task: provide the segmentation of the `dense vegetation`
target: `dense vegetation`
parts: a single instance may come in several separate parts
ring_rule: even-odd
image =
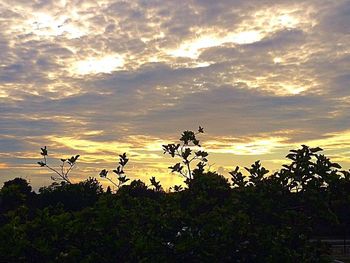
[[[61,180],[47,187],[43,187],[36,194],[26,180],[19,178],[4,183],[0,193],[0,262],[253,262],[329,262],[327,247],[315,240],[322,237],[344,237],[350,225],[350,172],[341,170],[341,166],[319,153],[321,149],[304,146],[297,150],[292,150],[286,157],[290,160],[280,171],[270,174],[258,161],[246,169],[249,175],[244,177],[238,167],[230,172],[230,180],[214,172],[205,171],[205,165],[208,154],[200,149],[197,133],[185,131],[178,144],[163,145],[164,152],[181,160],[169,169],[185,178],[185,187],[176,186],[166,193],[153,176],[150,187],[138,179],[128,183],[123,167],[128,163],[126,155],[121,155],[119,165],[115,171],[118,184],[109,177],[107,169],[102,170],[100,175],[118,186],[118,190],[113,194],[109,188],[104,192],[98,180],[93,178],[74,184],[70,182],[67,170],[62,169]],[[38,163],[45,168],[47,152],[46,147],[41,150],[45,160]],[[74,165],[79,156],[68,159],[69,166]],[[63,164],[68,160],[62,159]]]

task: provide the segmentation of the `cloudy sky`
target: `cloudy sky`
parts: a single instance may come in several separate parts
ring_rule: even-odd
[[[130,0],[126,1],[100,0],[0,0],[0,183],[18,176],[26,177],[35,186],[50,184],[49,172],[38,167],[41,146],[48,145],[50,162],[57,166],[56,158],[78,154],[82,156],[71,176],[74,182],[97,175],[102,168],[115,169],[118,154],[127,152],[130,158],[126,171],[131,177],[145,180],[154,175],[166,186],[181,182],[182,178],[170,174],[167,167],[175,162],[164,156],[160,145],[175,141],[184,129],[195,129],[201,124],[207,132],[201,136],[203,146],[208,150],[211,169],[215,169],[226,175],[229,167],[250,165],[255,160],[261,160],[266,167],[273,171],[280,166],[289,150],[303,144],[322,146],[326,154],[346,168],[350,168],[350,1],[338,0],[277,1],[267,0]]]

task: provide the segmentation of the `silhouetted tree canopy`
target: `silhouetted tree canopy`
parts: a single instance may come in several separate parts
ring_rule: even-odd
[[[350,224],[350,172],[342,170],[340,165],[321,154],[322,148],[311,148],[304,145],[299,149],[290,151],[287,156],[289,163],[283,165],[281,170],[270,174],[259,161],[245,168],[246,177],[237,166],[230,173],[231,179],[214,172],[206,171],[202,163],[207,161],[207,153],[198,150],[199,142],[195,133],[185,132],[180,139],[183,145],[171,144],[163,146],[165,152],[181,159],[180,164],[186,168],[172,168],[186,179],[185,187],[177,185],[165,192],[160,183],[154,176],[146,183],[139,180],[119,184],[115,193],[109,187],[105,193],[97,179],[91,178],[75,184],[62,180],[47,187],[41,187],[38,194],[34,193],[26,180],[18,178],[4,183],[0,193],[0,262],[251,262],[330,262],[329,251],[325,244],[315,241],[323,237],[337,237],[349,234]],[[120,158],[117,179],[124,176],[123,169],[128,161],[124,153]],[[199,161],[196,167],[190,166],[192,158]],[[101,176],[107,177],[107,169]],[[191,147],[195,154],[188,151]],[[204,133],[200,126],[199,133]]]

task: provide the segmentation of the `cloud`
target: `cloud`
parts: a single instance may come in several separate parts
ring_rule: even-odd
[[[208,132],[207,142],[213,147],[212,154],[218,166],[227,167],[230,152],[239,152],[235,157],[245,162],[264,157],[272,166],[278,164],[288,148],[303,143],[326,145],[332,155],[349,165],[349,160],[345,157],[349,150],[347,145],[342,149],[331,144],[330,139],[345,145],[343,138],[348,137],[350,68],[349,51],[349,1],[308,0],[303,2],[292,0],[279,2],[268,0],[236,1],[214,1],[201,0],[177,2],[156,0],[144,1],[48,1],[25,1],[15,0],[10,3],[1,2],[0,65],[0,153],[1,176],[9,172],[23,176],[22,168],[27,168],[35,183],[40,183],[39,171],[34,168],[38,147],[47,144],[57,156],[78,152],[82,154],[80,170],[76,172],[77,178],[84,178],[84,173],[96,174],[98,169],[92,163],[112,165],[112,156],[127,150],[135,160],[133,176],[157,174],[166,180],[168,159],[162,159],[161,142],[175,140],[181,131],[201,124]]]

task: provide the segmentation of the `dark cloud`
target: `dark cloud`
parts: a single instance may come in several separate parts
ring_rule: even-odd
[[[296,45],[300,45],[304,44],[306,39],[306,34],[302,31],[304,30],[294,29],[288,29],[280,31],[279,31],[270,36],[267,37],[256,43],[251,44],[246,47],[255,51],[255,52],[259,49],[261,49],[261,51],[266,50],[284,50],[290,48],[290,47],[295,48]]]
[[[320,15],[322,19],[320,24],[323,29],[328,31],[334,34],[335,33],[345,34],[349,35],[350,33],[349,22],[350,24],[350,1],[346,0],[347,1],[338,1],[334,3],[334,5],[326,9],[323,9]]]

